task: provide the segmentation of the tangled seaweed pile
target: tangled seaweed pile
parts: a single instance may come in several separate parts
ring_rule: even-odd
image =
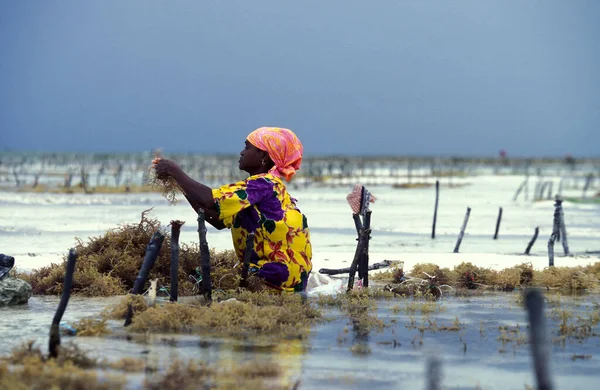
[[[219,293],[212,297],[218,301],[206,306],[201,300],[185,303],[174,303],[148,307],[142,298],[133,297],[134,314],[133,321],[128,330],[135,332],[165,332],[209,334],[237,338],[255,334],[268,334],[273,337],[294,338],[301,338],[307,334],[311,325],[322,318],[322,313],[313,303],[305,302],[299,294],[275,294],[265,291],[257,293],[246,291]],[[110,318],[124,318],[127,306],[131,300],[130,295],[104,314]]]
[[[127,294],[132,288],[142,264],[147,245],[154,232],[161,228],[159,221],[148,217],[149,209],[142,213],[140,222],[136,224],[125,224],[100,236],[91,238],[87,242],[77,239],[76,249],[78,257],[73,283],[72,294],[91,297],[122,295]],[[232,289],[238,287],[241,276],[241,267],[234,267],[238,261],[233,251],[216,252],[211,249],[211,273],[214,289]],[[64,261],[62,264],[54,264],[35,270],[31,273],[24,273],[17,275],[31,284],[34,294],[49,295],[57,295],[62,293],[65,265]],[[188,275],[200,276],[196,269],[200,264],[200,254],[199,245],[181,243],[179,253],[179,295],[190,295],[194,293],[194,282]],[[159,286],[168,286],[170,282],[170,235],[165,232],[165,238],[154,267],[150,273],[149,280],[156,278]],[[255,279],[250,282],[251,288],[258,290],[262,287]]]
[[[539,271],[535,271],[530,263],[525,263],[498,271],[463,262],[452,269],[442,268],[432,263],[420,263],[415,265],[408,275],[416,280],[420,279],[426,282],[421,284],[407,283],[404,271],[400,268],[373,275],[372,279],[391,283],[387,287],[398,294],[412,295],[417,292],[424,293],[431,285],[440,286],[446,285],[456,289],[489,289],[505,291],[512,291],[516,288],[532,286],[573,291],[592,290],[600,287],[600,262],[584,267],[549,267]]]
[[[372,275],[371,279],[390,283],[387,289],[406,295],[413,295],[433,283],[437,286],[448,285],[455,289],[487,289],[511,291],[519,287],[532,286],[568,290],[590,290],[600,286],[600,262],[584,267],[551,267],[535,272],[531,264],[526,263],[498,271],[463,262],[451,270],[432,263],[418,263],[407,274],[401,266],[396,265],[385,271]],[[161,228],[159,220],[147,217],[151,209],[142,212],[140,223],[122,225],[86,242],[78,239],[75,247],[79,255],[71,293],[82,296],[110,296],[127,294],[132,288],[142,264],[147,245],[154,232]],[[211,249],[211,277],[213,290],[231,290],[240,287],[241,269],[234,251],[215,252]],[[66,258],[62,264],[52,264],[29,273],[11,274],[29,282],[35,295],[57,295],[62,292]],[[197,294],[200,287],[189,275],[199,278],[200,252],[198,244],[181,243],[179,255],[179,294],[183,296]],[[149,280],[158,279],[158,288],[170,285],[171,236],[165,231],[165,238]],[[259,291],[264,290],[264,285],[259,278],[250,275],[248,290]],[[431,282],[418,285],[405,282],[407,277]]]

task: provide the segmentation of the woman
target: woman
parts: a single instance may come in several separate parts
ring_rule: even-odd
[[[296,200],[291,198],[283,181],[290,181],[301,165],[303,149],[301,142],[291,130],[282,128],[263,127],[254,131],[247,137],[244,148],[240,154],[239,169],[245,171],[250,175],[246,180],[212,189],[192,179],[170,160],[158,158],[153,161],[158,178],[170,176],[174,178],[192,207],[196,210],[200,208],[204,209],[207,221],[217,229],[230,228],[237,257],[243,263],[247,235],[251,232],[255,233],[250,269],[265,280],[266,284],[277,289],[287,291],[305,291],[311,268],[312,250],[306,218],[296,206]]]

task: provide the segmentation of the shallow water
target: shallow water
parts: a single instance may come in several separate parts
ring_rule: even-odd
[[[456,315],[465,327],[457,332],[433,332],[407,328],[412,319],[405,312],[395,313],[391,308],[404,302],[379,302],[378,317],[398,321],[380,333],[371,332],[367,338],[354,337],[351,324],[345,334],[348,318],[315,325],[308,339],[278,344],[268,339],[237,341],[194,335],[152,335],[126,340],[121,321],[109,322],[114,334],[104,338],[63,338],[63,342],[72,340],[95,355],[116,360],[125,356],[143,357],[152,365],[163,365],[176,356],[211,361],[266,360],[282,364],[291,378],[301,377],[301,388],[354,389],[421,389],[425,388],[425,360],[432,353],[442,358],[445,387],[456,389],[473,389],[477,386],[494,389],[521,389],[534,384],[528,345],[501,344],[499,325],[520,326],[520,332],[526,332],[526,314],[516,302],[516,294],[493,294],[469,299],[445,297],[442,301],[447,311],[429,315],[440,324],[450,324]],[[530,260],[536,268],[547,266],[546,245],[552,228],[553,202],[549,200],[533,203],[522,198],[513,203],[513,194],[524,178],[507,176],[478,176],[451,179],[454,184],[465,183],[466,187],[448,188],[448,180],[442,180],[436,240],[430,238],[434,199],[434,188],[402,190],[381,186],[368,188],[378,197],[373,209],[373,231],[370,252],[371,263],[385,259],[404,260],[408,270],[417,262],[434,262],[444,267],[468,260],[479,266],[504,268]],[[186,220],[180,242],[197,242],[195,214],[185,201],[172,207],[158,194],[71,195],[65,194],[31,194],[0,191],[0,252],[15,256],[17,268],[27,270],[60,261],[78,237],[84,240],[91,236],[98,236],[122,223],[137,223],[143,210],[154,207],[152,214],[166,226],[173,219]],[[348,186],[335,188],[299,188],[291,191],[308,218],[312,236],[315,270],[348,266],[354,254],[356,233],[345,198],[353,183],[348,182]],[[59,297],[36,297],[23,307],[0,308],[1,356],[28,339],[36,339],[46,352],[49,328]],[[595,336],[582,341],[572,340],[553,345],[552,363],[556,387],[567,389],[597,388],[600,339]],[[558,243],[556,265],[586,264],[600,261],[598,254],[586,254],[585,251],[600,251],[600,205],[564,202],[564,209],[570,247],[575,257],[563,257]],[[68,323],[100,313],[107,305],[118,301],[119,297],[95,299],[72,297],[63,320]],[[230,233],[209,228],[208,244],[218,250],[231,249]],[[452,253],[467,206],[473,209],[459,255]],[[540,235],[530,257],[521,256],[536,226],[540,226]],[[590,306],[598,297],[589,295],[582,298],[563,298],[563,304]],[[504,208],[499,240],[492,239],[499,206]],[[365,355],[351,353],[353,343],[367,343],[372,353]],[[139,387],[145,374],[129,374],[131,388]],[[553,338],[557,337],[558,319],[548,317]],[[564,195],[579,196],[581,189],[564,189]],[[592,355],[590,360],[571,360],[574,355]],[[560,177],[549,178],[557,189]],[[422,315],[412,315],[420,326]],[[535,184],[532,178],[530,195]]]
[[[410,261],[414,257],[424,253],[445,255],[452,254],[467,206],[472,210],[460,251],[464,256],[497,254],[511,256],[523,253],[536,227],[540,228],[539,238],[532,250],[532,256],[546,256],[547,240],[551,233],[554,208],[550,200],[533,203],[520,198],[516,203],[512,200],[515,191],[522,181],[521,177],[505,176],[477,176],[452,180],[466,182],[468,186],[457,188],[441,187],[435,240],[430,239],[435,193],[433,188],[402,190],[384,186],[369,188],[378,198],[371,207],[373,232],[370,246],[371,262],[389,259]],[[0,251],[15,257],[17,267],[24,270],[31,269],[59,261],[75,243],[75,237],[86,240],[124,223],[138,223],[142,211],[154,207],[151,215],[159,219],[165,227],[173,219],[186,221],[181,234],[180,242],[198,242],[196,216],[185,200],[172,207],[158,194],[70,194],[35,194],[0,191]],[[345,198],[350,190],[350,183],[347,187],[329,188],[308,187],[291,190],[309,221],[315,269],[323,267],[334,268],[352,260],[356,243],[356,235],[350,209]],[[600,251],[600,204],[581,204],[567,202],[563,203],[570,250],[578,256],[590,257],[585,251]],[[230,249],[232,245],[228,230],[218,231],[209,226],[208,244],[218,250]],[[498,240],[492,240],[499,207],[503,207],[503,217]],[[556,265],[569,265],[574,263],[574,259],[562,259],[558,242]],[[580,196],[580,189],[564,189],[564,195]],[[512,259],[511,263],[519,263],[530,259]],[[554,181],[557,189],[559,178],[545,178]],[[596,253],[589,262],[598,261],[599,257]],[[535,185],[532,178],[530,193]]]
[[[414,328],[426,323],[421,313],[410,314],[393,308],[404,308],[408,301],[399,299],[378,302],[377,316],[391,325],[381,331],[373,330],[366,335],[356,333],[348,318],[339,315],[336,309],[326,309],[327,316],[332,320],[314,326],[307,340],[291,340],[281,343],[270,340],[268,336],[246,340],[223,339],[199,335],[176,335],[172,334],[138,335],[127,341],[121,321],[110,321],[113,334],[106,337],[62,337],[63,343],[73,341],[93,356],[115,360],[128,356],[146,359],[149,365],[162,367],[176,357],[212,362],[253,361],[275,362],[284,367],[284,377],[301,379],[300,389],[363,389],[367,386],[372,389],[424,389],[426,360],[433,353],[442,360],[443,386],[454,389],[474,389],[477,385],[491,389],[524,389],[526,384],[535,385],[529,345],[499,341],[499,326],[508,326],[512,335],[521,334],[524,341],[528,332],[526,313],[517,301],[519,291],[466,298],[446,296],[439,302],[445,311],[430,313],[428,318],[439,326],[451,324],[457,316],[462,328],[458,331],[421,330]],[[577,324],[576,314],[585,315],[598,308],[599,295],[559,298],[549,294],[550,300],[546,308],[548,329],[552,340],[551,366],[555,388],[582,389],[597,388],[599,363],[600,337],[593,336],[578,340],[574,338],[559,341],[559,320],[552,310],[572,310],[575,314],[572,323]],[[0,355],[4,355],[24,340],[35,339],[47,350],[49,324],[58,303],[58,298],[33,297],[27,306],[3,308],[0,323],[3,334]],[[73,297],[63,319],[67,323],[98,314],[104,308],[121,298],[86,299]],[[130,389],[140,387],[145,374],[128,375]],[[371,353],[353,353],[351,349],[354,344],[367,345]],[[585,359],[572,360],[574,355],[590,356]],[[596,324],[592,330],[599,332]]]

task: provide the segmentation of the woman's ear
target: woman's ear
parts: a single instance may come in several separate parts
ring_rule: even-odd
[[[262,150],[258,150],[260,151],[260,155],[261,161],[264,161],[266,163],[271,160],[267,152]]]
[[[264,162],[264,165],[270,167],[274,166],[274,162],[271,159],[268,153],[269,152],[263,151],[261,149],[261,161]]]

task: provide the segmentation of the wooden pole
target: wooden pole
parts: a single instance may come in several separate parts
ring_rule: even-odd
[[[550,200],[552,199],[552,197],[553,183],[552,181],[548,182],[548,186],[547,199]]]
[[[363,228],[363,225],[361,221],[360,216],[359,214],[353,214],[353,220],[355,224],[355,228],[358,236],[359,234],[360,236],[360,232]],[[358,238],[357,239],[358,241]]]
[[[558,196],[562,196],[562,192],[564,181],[564,177],[561,177],[560,181],[559,182],[557,193]]]
[[[548,187],[548,182],[543,182],[538,190],[538,194],[537,192],[536,197],[537,200],[541,200],[544,199],[544,195],[547,185]]]
[[[175,220],[171,222],[171,253],[170,276],[170,294],[169,292],[171,302],[177,302],[178,298],[178,280],[179,272],[178,274],[179,265],[179,242],[180,230],[184,223],[183,221]]]
[[[534,234],[527,247],[525,251],[525,254],[528,255],[530,254],[530,251],[537,239],[539,232],[539,227],[536,227],[535,230]]]
[[[533,201],[537,200],[538,199],[538,195],[540,191],[540,187],[542,186],[542,182],[538,180],[538,181],[535,186],[533,194]]]
[[[498,237],[499,230],[503,212],[502,206],[501,208],[500,206],[499,211],[496,224],[495,233],[493,238],[495,241]]]
[[[56,359],[58,355],[58,348],[60,344],[60,335],[59,328],[60,322],[65,311],[70,297],[73,279],[77,257],[77,253],[75,249],[70,249],[67,262],[62,294],[60,302],[52,322],[50,330],[49,347],[49,356]]]
[[[521,192],[525,187],[527,183],[528,179],[527,177],[521,184],[518,188],[513,198],[513,201],[516,201]]]
[[[564,253],[565,256],[569,256],[570,253],[567,238],[566,228],[564,220],[564,213],[562,205],[562,199],[559,206],[560,208],[560,230],[559,228],[561,241],[563,247]]]
[[[442,376],[441,363],[440,359],[436,356],[432,356],[427,359],[427,390],[438,390],[441,388]]]
[[[365,247],[362,257],[361,261],[361,265],[362,265],[359,269],[359,278],[362,278],[363,283],[363,287],[368,287],[369,285],[368,266],[369,268],[369,248],[371,228],[370,229],[371,221],[371,217],[372,211],[368,210],[365,217],[363,230],[367,232],[364,239],[366,240]]]
[[[551,352],[547,338],[544,311],[544,299],[540,291],[536,289],[527,289],[525,296],[525,304],[528,315],[530,341],[537,384],[537,389],[542,390],[550,390],[553,388],[550,376],[549,357]]]
[[[432,231],[431,238],[435,240],[435,235],[437,219],[438,208],[439,200],[439,180],[436,180],[436,186],[435,184],[436,194],[435,199],[434,214],[433,218]]]
[[[594,177],[592,173],[591,173],[586,176],[586,180],[582,193],[582,197],[585,198],[587,197],[586,194],[591,185],[592,182]]]
[[[352,268],[348,267],[347,268],[335,269],[321,268],[318,272],[325,275],[333,275],[346,274],[350,272]],[[368,266],[368,271],[376,270],[388,267],[392,265],[394,261],[388,260],[384,260],[378,263],[374,263]]]
[[[145,256],[143,260],[142,266],[134,283],[132,294],[137,295],[141,294],[150,272],[156,260],[165,237],[158,229],[151,238],[146,248]],[[130,302],[129,304],[124,325],[126,327],[131,324],[133,313],[133,308]]]
[[[560,212],[561,214],[560,207],[562,201],[557,196],[555,203],[555,207],[553,223],[553,230],[548,242],[548,247],[549,265],[550,267],[554,266],[554,245],[557,238],[560,233]]]
[[[206,300],[210,302],[212,301],[211,280],[211,276],[210,253],[206,237],[207,231],[205,223],[205,215],[203,209],[199,208],[198,211],[198,229],[200,245],[201,259],[202,282],[203,290],[203,294]]]
[[[354,280],[357,269],[362,257],[364,254],[368,241],[368,237],[371,231],[363,228],[360,233],[358,242],[353,261],[350,268],[348,284],[347,289],[348,292],[352,290],[354,286]]]
[[[472,208],[468,207],[466,213],[461,229],[456,245],[454,249],[454,253],[459,253],[459,249],[466,229],[470,214]]]

